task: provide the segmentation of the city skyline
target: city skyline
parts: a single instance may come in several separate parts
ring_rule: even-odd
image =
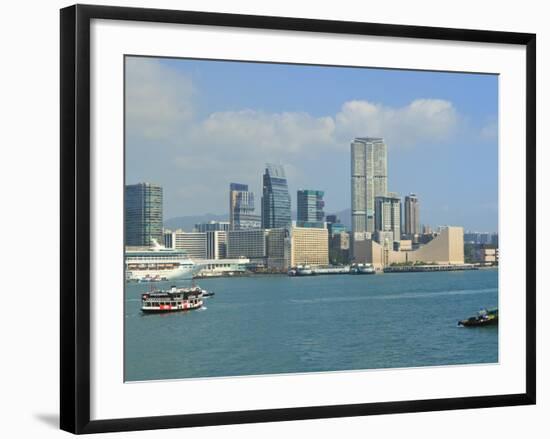
[[[496,129],[498,80],[488,75],[477,75],[280,65],[226,62],[127,58],[127,104],[140,103],[138,112],[128,106],[127,125],[127,182],[153,181],[164,187],[164,218],[205,214],[228,215],[227,208],[227,187],[232,181],[247,184],[258,201],[261,194],[261,175],[264,162],[273,162],[285,165],[293,212],[296,208],[295,196],[299,188],[311,188],[325,192],[326,214],[340,212],[349,208],[351,201],[349,186],[349,143],[354,137],[379,136],[386,139],[389,162],[387,178],[392,182],[390,189],[401,194],[418,193],[422,204],[421,224],[462,224],[465,229],[497,231],[497,146]],[[232,88],[255,75],[257,80],[250,85],[257,90],[265,76],[276,85],[285,85],[288,91],[302,90],[296,93],[253,93],[240,99],[227,91],[220,97],[215,94],[222,88]],[[318,88],[330,79],[340,79],[341,92]],[[149,110],[158,107],[158,101],[169,94],[174,94],[154,117]],[[192,127],[179,144],[173,140],[182,136],[178,124],[184,120],[184,127]],[[205,86],[221,78],[226,78],[209,93],[205,93]],[[397,92],[381,93],[383,88],[400,83]],[[458,97],[448,91],[457,87],[467,92]],[[416,97],[404,89],[415,84]],[[154,92],[139,93],[147,83]],[[321,93],[313,100],[312,93],[316,87]],[[472,126],[485,119],[487,124]],[[309,98],[301,103],[299,96]]]

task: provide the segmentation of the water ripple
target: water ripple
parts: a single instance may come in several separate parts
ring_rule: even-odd
[[[304,299],[290,299],[290,303],[301,304],[310,304],[336,302],[349,302],[369,300],[388,300],[411,299],[419,299],[431,297],[442,296],[464,295],[492,293],[497,291],[497,288],[487,288],[485,289],[475,289],[453,290],[430,292],[407,292],[396,294],[390,294],[386,295],[382,294],[359,296],[340,296],[324,298]]]

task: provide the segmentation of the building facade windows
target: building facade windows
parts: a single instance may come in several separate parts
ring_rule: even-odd
[[[291,224],[291,201],[283,165],[267,164],[263,177],[262,215],[262,228],[266,229],[279,228],[290,228]]]
[[[130,246],[150,246],[154,240],[162,244],[163,236],[163,194],[162,187],[158,185],[150,183],[139,183],[125,186],[125,197],[124,201],[125,215],[125,245]]]

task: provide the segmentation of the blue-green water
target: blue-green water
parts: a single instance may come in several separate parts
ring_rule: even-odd
[[[150,288],[145,284],[130,284],[126,285],[125,312],[125,375],[126,381],[347,370],[498,362],[498,327],[467,328],[457,327],[457,321],[473,314],[480,308],[498,305],[498,270],[481,270],[461,272],[408,273],[361,276],[340,275],[309,277],[265,276],[200,280],[200,286],[216,293],[205,301],[204,309],[187,312],[145,315],[140,312],[140,295]],[[155,287],[167,288],[171,283],[156,283]]]

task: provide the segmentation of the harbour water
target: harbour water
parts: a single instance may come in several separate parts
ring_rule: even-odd
[[[457,327],[457,321],[475,314],[479,307],[498,306],[498,271],[494,269],[478,271],[365,275],[345,275],[297,277],[257,275],[252,277],[201,279],[200,286],[216,294],[206,300],[202,310],[146,315],[140,311],[140,294],[151,289],[149,284],[127,284],[125,298],[125,381],[331,371],[486,363],[498,363],[498,326],[471,328]],[[155,288],[167,288],[175,282],[161,282],[153,284]],[[176,282],[180,287],[190,282]]]

